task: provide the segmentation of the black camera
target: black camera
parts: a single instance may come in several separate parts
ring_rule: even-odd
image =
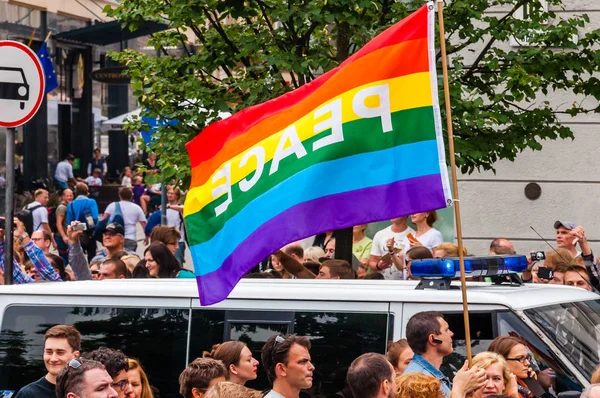
[[[538,251],[536,252],[531,252],[531,261],[541,261],[545,259],[545,253],[542,251]]]
[[[538,270],[537,274],[540,279],[548,280],[552,280],[554,271],[552,269],[545,267],[539,267]]]

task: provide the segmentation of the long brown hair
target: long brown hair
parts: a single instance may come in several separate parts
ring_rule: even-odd
[[[514,346],[521,344],[527,347],[527,343],[519,337],[513,336],[498,336],[489,344],[488,351],[490,351],[499,354],[506,359],[508,357],[509,353]]]
[[[142,387],[142,392],[140,396],[136,398],[153,398],[153,394],[151,388],[149,384],[148,378],[140,363],[136,359],[128,358],[129,371],[136,370],[140,373],[140,379]]]
[[[238,366],[241,358],[241,354],[242,350],[246,347],[246,344],[240,341],[232,341],[228,341],[221,344],[214,344],[210,353],[205,351],[202,356],[204,358],[210,358],[214,359],[219,360],[225,365],[227,372],[226,377],[229,381],[230,375],[230,365]]]

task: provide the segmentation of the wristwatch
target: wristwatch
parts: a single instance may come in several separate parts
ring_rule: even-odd
[[[22,245],[23,240],[27,238],[29,238],[29,236],[27,232],[26,232],[18,238],[18,241],[19,245]]]

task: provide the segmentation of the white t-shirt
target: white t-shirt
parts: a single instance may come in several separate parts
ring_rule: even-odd
[[[65,160],[58,163],[56,168],[55,175],[55,179],[59,181],[66,182],[70,180],[72,178],[74,178],[72,165],[69,161]]]
[[[125,224],[124,226],[126,239],[137,240],[136,229],[136,224],[139,222],[146,222],[146,218],[143,211],[140,206],[132,202],[124,201],[119,202]],[[115,208],[115,201],[114,203],[109,204],[104,213],[110,215],[114,214]]]
[[[183,215],[179,211],[172,209],[168,208],[166,214],[167,221],[167,225],[173,227],[181,233],[181,238],[179,242],[185,242],[185,232],[183,224]]]
[[[390,238],[394,237],[394,247],[400,249],[404,249],[404,240],[407,234],[416,232],[412,228],[408,227],[403,231],[395,234],[392,230],[392,226],[390,226],[377,232],[374,236],[371,251],[371,255],[381,257],[388,252],[387,246],[387,242]],[[393,264],[389,267],[381,272],[385,279],[404,279],[404,272],[397,269],[397,267]]]
[[[88,186],[101,186],[102,184],[102,179],[97,177],[90,176],[86,178],[85,181]]]
[[[125,187],[132,187],[132,182],[130,177],[126,176],[124,176],[121,182],[121,185]]]
[[[42,223],[48,223],[48,212],[46,207],[43,206],[36,209],[31,213],[33,218],[33,231],[42,230]],[[28,210],[36,206],[40,206],[42,204],[36,201],[35,201],[26,206]]]
[[[420,236],[413,234],[415,237],[422,245],[432,251],[434,247],[444,242],[444,238],[440,231],[439,231],[434,228],[432,228],[424,234]],[[410,248],[410,243],[407,237],[405,237],[403,243],[405,248]]]

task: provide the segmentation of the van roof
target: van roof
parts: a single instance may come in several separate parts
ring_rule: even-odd
[[[336,280],[285,280],[243,279],[234,289],[227,300],[271,300],[388,302],[461,303],[461,292],[459,288],[447,291],[415,290],[416,281],[392,281],[370,280],[366,281]],[[198,297],[197,285],[194,279],[122,279],[99,281],[81,281],[62,283],[37,283],[9,286],[0,286],[0,296],[5,295],[91,296],[100,297],[185,298],[193,299]],[[559,303],[599,299],[600,295],[578,288],[556,285],[526,284],[522,286],[500,286],[483,283],[467,282],[467,296],[469,304],[482,304],[499,305],[518,310]]]

